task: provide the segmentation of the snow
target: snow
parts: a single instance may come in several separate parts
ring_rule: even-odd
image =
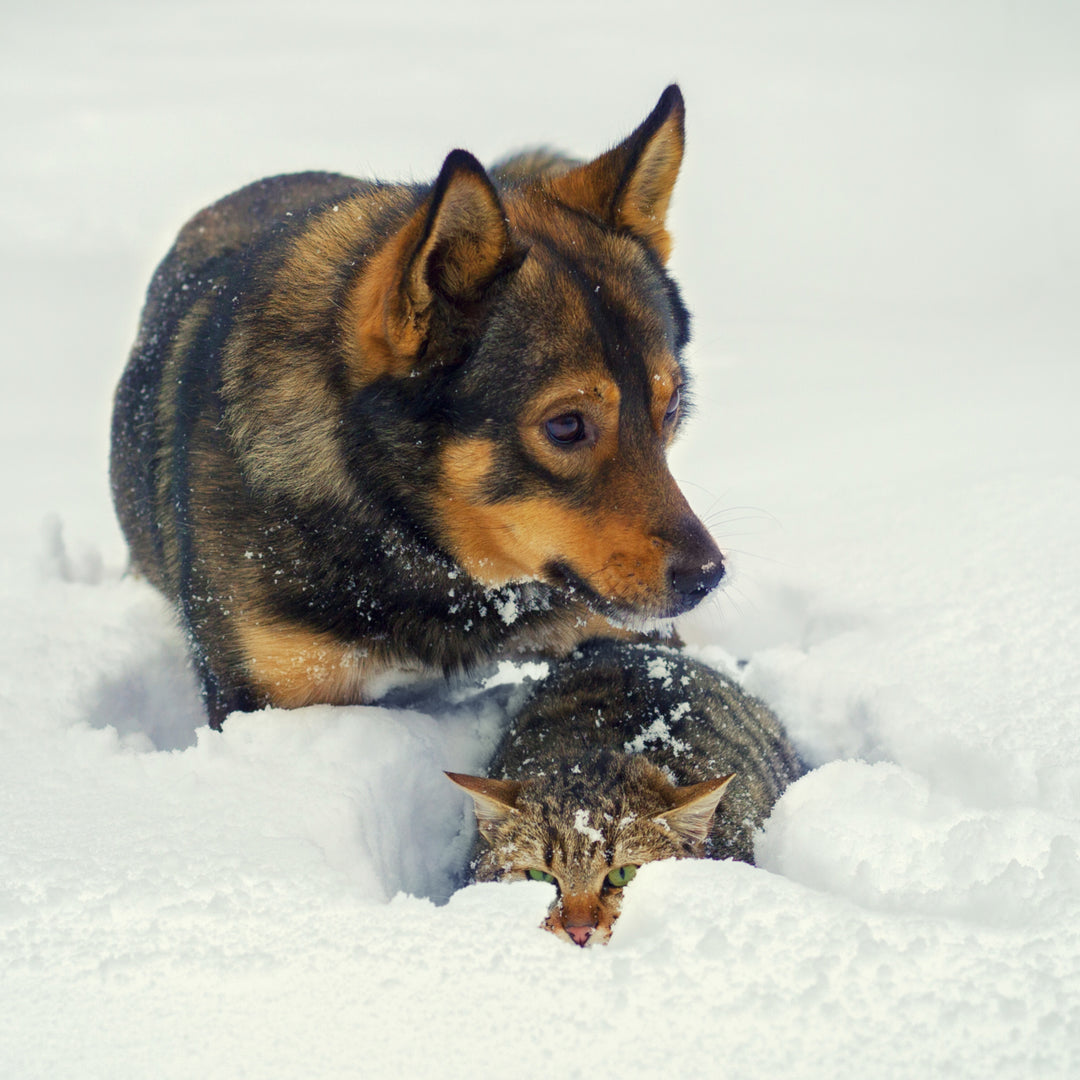
[[[0,450],[0,1076],[273,1077],[559,1075],[814,1077],[1066,1078],[1080,1074],[1080,364],[1080,72],[1080,18],[1070,4],[887,3],[610,5],[360,4],[53,1],[6,9],[0,39]],[[392,696],[380,707],[237,714],[219,735],[206,728],[180,638],[161,599],[123,574],[124,548],[110,510],[106,470],[109,404],[152,269],[189,213],[257,176],[306,168],[430,178],[454,145],[489,159],[533,141],[597,153],[641,120],[673,77],[687,97],[688,153],[673,207],[674,267],[694,316],[695,417],[672,455],[674,472],[732,560],[729,585],[679,625],[690,649],[772,704],[815,769],[787,792],[759,838],[759,867],[705,861],[646,865],[632,882],[610,946],[576,950],[537,929],[553,893],[542,882],[452,889],[473,839],[467,799],[441,773],[480,771],[531,671],[502,667],[478,694]]]
[[[657,657],[649,661],[646,671],[649,677],[656,680],[661,681],[663,689],[667,689],[671,688],[672,673],[668,662],[662,657]]]
[[[643,725],[641,730],[635,737],[624,744],[624,749],[631,753],[643,753],[653,744],[665,745],[671,748],[676,756],[689,749],[688,745],[672,735],[668,722],[677,722],[686,714],[690,712],[689,702],[681,702],[674,706],[666,721],[662,716],[656,716],[649,722]]]
[[[516,598],[509,596],[504,598],[493,597],[493,604],[500,617],[506,625],[511,625],[516,621],[520,614]]]
[[[589,811],[585,808],[579,808],[575,813],[573,824],[574,830],[595,843],[599,843],[603,841],[603,833],[599,830],[589,825]]]

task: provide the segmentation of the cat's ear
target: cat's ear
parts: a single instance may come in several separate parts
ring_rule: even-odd
[[[594,160],[562,174],[550,181],[550,190],[567,205],[586,212],[614,229],[631,233],[652,249],[662,262],[666,262],[671,250],[671,240],[665,225],[668,207],[683,156],[684,142],[684,103],[678,85],[671,85],[666,89],[650,116],[623,142]]]
[[[455,784],[464,790],[472,797],[477,820],[482,834],[486,834],[502,825],[511,815],[517,812],[515,804],[521,788],[521,782],[478,777],[468,775],[446,772],[445,775]]]
[[[676,788],[672,808],[656,816],[655,820],[662,821],[692,844],[697,845],[703,843],[709,832],[717,805],[724,792],[734,777],[734,773],[719,778],[688,786]]]

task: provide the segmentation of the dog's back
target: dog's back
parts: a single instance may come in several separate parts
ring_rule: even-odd
[[[172,459],[186,451],[162,435],[172,425],[178,394],[162,387],[171,354],[185,352],[184,344],[202,336],[214,309],[205,302],[226,281],[240,283],[250,273],[268,239],[278,234],[283,241],[290,227],[298,227],[314,208],[362,190],[367,184],[346,176],[316,172],[267,178],[246,186],[199,212],[185,225],[151,280],[130,360],[117,389],[113,415],[111,477],[114,504],[129,547],[134,569],[147,577],[174,602],[180,598],[175,562],[165,559],[165,537],[176,534],[176,498],[157,498],[156,483],[163,476],[162,488],[175,488],[170,479],[178,466]]]

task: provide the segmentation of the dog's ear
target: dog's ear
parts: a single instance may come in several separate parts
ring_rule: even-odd
[[[513,244],[507,219],[498,195],[484,168],[473,155],[463,150],[454,150],[446,158],[427,205],[423,230],[403,283],[412,307],[419,312],[425,311],[438,295],[456,306],[479,300],[495,279],[520,262],[520,254]]]
[[[561,202],[587,212],[608,226],[629,232],[645,242],[663,262],[667,261],[671,248],[671,238],[665,226],[665,220],[684,151],[684,101],[677,85],[672,84],[664,92],[651,114],[630,136],[617,146],[594,160],[550,181],[549,189]]]
[[[440,321],[461,326],[498,281],[519,267],[527,251],[514,242],[503,206],[490,178],[475,157],[464,150],[453,150],[447,157],[429,196],[398,232],[372,259],[353,296],[359,333],[359,355],[352,364],[362,382],[381,374],[404,375],[427,350],[438,319],[438,308],[449,306],[456,315]]]

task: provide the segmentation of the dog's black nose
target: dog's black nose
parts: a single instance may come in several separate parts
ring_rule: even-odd
[[[679,531],[679,540],[668,569],[669,579],[672,591],[682,600],[686,610],[694,606],[720,582],[725,572],[722,554],[699,520],[693,517],[682,522]]]
[[[669,572],[672,590],[688,598],[696,596],[699,600],[715,588],[724,575],[725,571],[720,553],[716,552],[716,557],[703,562],[696,560],[684,560],[671,566]]]

